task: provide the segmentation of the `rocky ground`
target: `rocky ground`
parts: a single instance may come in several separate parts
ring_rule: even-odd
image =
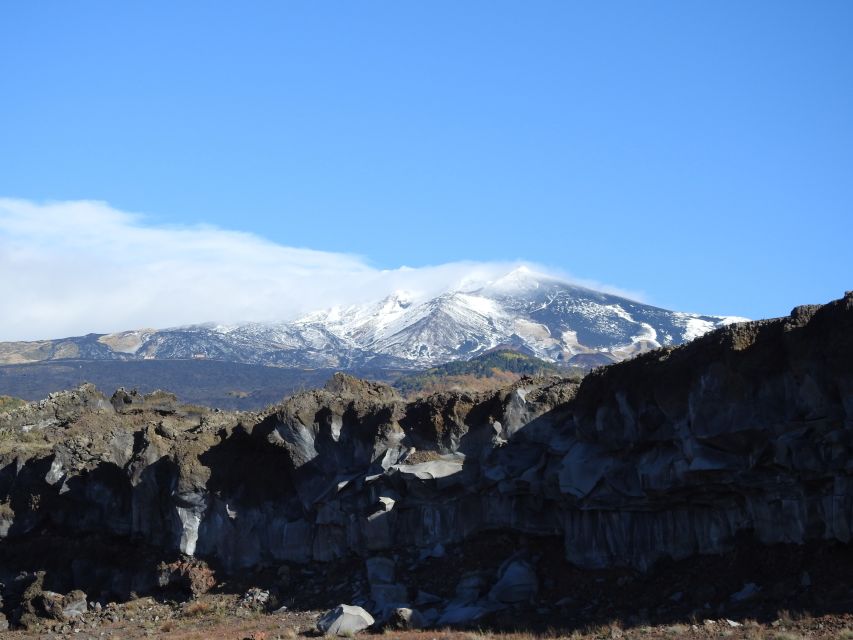
[[[129,640],[149,638],[170,638],[176,640],[288,640],[301,637],[319,637],[316,624],[322,613],[318,611],[280,612],[268,613],[245,607],[237,596],[207,595],[189,604],[158,601],[152,598],[142,598],[121,604],[111,604],[99,610],[92,610],[68,622],[56,622],[39,629],[0,632],[0,638],[11,640],[29,638],[89,640]],[[389,629],[364,632],[363,637],[398,638],[402,640],[484,640],[488,638],[501,638],[505,640],[530,640],[534,638],[564,638],[574,640],[644,639],[649,640],[687,638],[695,639],[728,638],[735,640],[853,640],[853,614],[813,616],[806,614],[795,616],[783,610],[773,620],[765,622],[753,619],[699,618],[664,624],[626,624],[622,621],[588,625],[571,631],[549,630],[539,633],[529,632],[498,631],[487,628],[422,630],[399,630]]]

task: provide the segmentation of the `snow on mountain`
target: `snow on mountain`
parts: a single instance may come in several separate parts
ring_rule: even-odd
[[[493,281],[474,284],[427,299],[413,292],[399,291],[377,301],[314,312],[294,321],[268,324],[252,323],[231,326],[199,325],[161,330],[146,330],[53,342],[77,344],[96,359],[182,359],[199,358],[296,367],[355,367],[367,365],[406,368],[419,368],[472,357],[499,346],[512,346],[552,362],[592,366],[618,361],[660,346],[686,342],[717,327],[745,319],[668,311],[615,295],[595,291],[520,267]]]

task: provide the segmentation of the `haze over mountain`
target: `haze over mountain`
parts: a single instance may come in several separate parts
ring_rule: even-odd
[[[203,324],[164,329],[135,329],[118,333],[34,342],[0,343],[0,364],[19,364],[53,360],[173,360],[202,359],[285,367],[354,369],[367,366],[400,369],[416,369],[475,356],[497,347],[510,347],[551,362],[588,367],[615,362],[659,346],[681,344],[716,328],[743,318],[671,311],[587,288],[520,266],[492,280],[455,288],[427,297],[400,290],[382,299],[312,312],[293,321],[267,323]]]

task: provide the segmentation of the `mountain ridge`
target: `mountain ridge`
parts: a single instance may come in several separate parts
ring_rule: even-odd
[[[350,369],[365,366],[418,369],[473,357],[496,347],[511,346],[548,362],[589,367],[619,361],[660,346],[681,344],[718,327],[745,319],[741,318],[671,311],[581,286],[520,266],[494,281],[448,290],[426,299],[407,291],[397,291],[381,299],[354,305],[333,307],[305,315],[292,321],[266,323],[250,322],[233,325],[210,323],[162,329],[143,329],[33,342],[0,343],[0,364],[19,364],[61,359],[121,360],[164,359],[206,359],[272,366]]]

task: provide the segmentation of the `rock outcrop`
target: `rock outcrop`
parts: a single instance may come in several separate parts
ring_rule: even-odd
[[[802,543],[813,540],[850,541],[853,534],[853,294],[823,306],[799,307],[787,318],[727,326],[681,347],[657,350],[591,373],[580,383],[557,378],[525,379],[495,394],[444,393],[407,404],[392,388],[338,374],[322,389],[298,394],[263,414],[215,412],[180,406],[168,393],[143,397],[120,390],[110,401],[88,386],[0,415],[0,536],[8,541],[34,536],[95,534],[136,540],[157,551],[207,559],[226,573],[254,567],[382,556],[403,548],[420,550],[423,558],[485,530],[508,530],[535,536],[563,536],[565,557],[577,566],[650,568],[660,559],[724,552],[745,532],[761,543]],[[537,581],[524,557],[508,561],[498,583],[458,609],[524,601],[536,596]],[[389,595],[396,586],[381,559],[367,566],[390,613],[410,603]],[[178,565],[161,580],[203,584]]]

